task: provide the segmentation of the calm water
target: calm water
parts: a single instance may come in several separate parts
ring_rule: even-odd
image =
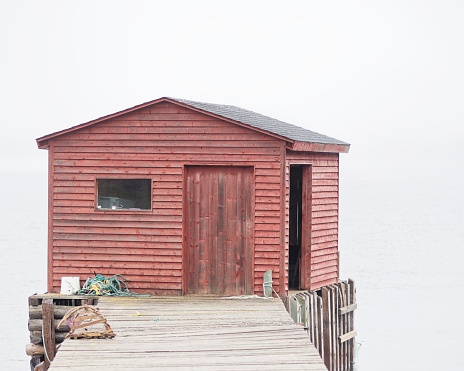
[[[356,313],[356,325],[360,347],[357,365],[359,371],[407,370],[422,371],[464,371],[464,359],[458,346],[464,325],[460,315],[462,270],[464,241],[464,197],[462,191],[464,184],[454,181],[451,185],[443,181],[432,183],[425,176],[421,182],[418,178],[386,179],[367,179],[342,173],[340,235],[341,277],[356,279],[358,294],[358,309]],[[0,337],[4,370],[29,370],[29,359],[25,354],[25,346],[28,342],[27,320],[28,312],[27,297],[36,292],[43,293],[46,289],[46,251],[47,195],[45,174],[4,174],[0,183],[2,202],[0,243],[3,251],[0,274],[3,290],[0,308],[2,315]]]
[[[341,225],[340,236],[342,277],[350,276],[357,281],[358,309],[356,313],[358,336],[357,340],[361,345],[358,358],[358,369],[362,371],[405,370],[431,371],[435,370],[457,371],[464,370],[464,357],[458,347],[459,339],[464,332],[464,323],[459,315],[461,304],[461,283],[464,277],[463,269],[464,247],[464,182],[443,175],[435,180],[431,172],[422,176],[384,177],[388,179],[345,179],[341,193]]]
[[[1,203],[0,224],[2,228],[0,236],[0,244],[2,251],[0,275],[3,293],[0,300],[0,312],[2,313],[0,337],[0,347],[6,370],[29,370],[29,358],[25,353],[25,347],[29,340],[29,335],[27,327],[28,313],[28,296],[35,293],[42,293],[46,291],[46,250],[47,198],[47,180],[45,174],[7,174],[3,173],[0,184]]]

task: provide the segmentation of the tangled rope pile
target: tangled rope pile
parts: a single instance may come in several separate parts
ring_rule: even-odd
[[[88,278],[81,289],[75,293],[78,295],[83,295],[106,296],[148,296],[130,292],[127,283],[127,279],[121,275],[117,274],[111,277],[107,278],[100,274],[96,274],[93,278]]]

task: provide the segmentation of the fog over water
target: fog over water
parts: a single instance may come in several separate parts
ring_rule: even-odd
[[[464,358],[455,348],[464,327],[464,322],[457,320],[453,313],[460,307],[461,300],[457,299],[455,293],[460,291],[462,277],[464,230],[464,197],[460,191],[464,186],[463,182],[451,184],[445,180],[427,182],[426,178],[415,181],[403,177],[396,179],[346,179],[342,182],[340,230],[341,278],[352,277],[357,281],[358,307],[356,314],[357,341],[360,345],[358,360],[358,370],[451,370],[456,371],[464,369]]]
[[[46,292],[46,266],[47,252],[46,248],[47,228],[47,175],[33,172],[27,173],[8,173],[4,172],[0,184],[0,194],[5,196],[2,201],[2,211],[0,215],[0,223],[2,230],[0,237],[0,244],[2,251],[0,278],[2,285],[2,300],[0,300],[0,311],[2,315],[0,337],[0,346],[3,351],[5,369],[12,370],[27,370],[29,359],[25,352],[25,347],[29,342],[28,319],[28,297],[33,294]]]
[[[456,298],[462,276],[462,252],[464,216],[463,208],[464,196],[459,192],[464,184],[447,185],[443,182],[417,182],[367,178],[341,171],[340,230],[341,278],[354,278],[357,285],[358,308],[356,315],[357,342],[359,343],[358,370],[461,371],[464,367],[464,358],[454,348],[464,330],[464,323],[456,320],[455,313],[461,304]],[[4,299],[0,301],[0,310],[7,319],[2,321],[0,343],[5,355],[4,365],[7,370],[25,370],[28,366],[28,358],[25,354],[25,345],[29,342],[27,326],[28,311],[27,297],[36,292],[41,293],[46,291],[46,175],[37,173],[21,174],[10,173],[1,185],[0,193],[10,195],[3,200],[3,210],[0,222],[5,228],[0,239],[3,250],[1,277]]]
[[[358,371],[399,370],[463,370],[464,362],[457,341],[464,328],[458,314],[464,243],[463,213],[464,161],[461,142],[464,135],[464,1],[394,0],[386,2],[358,1],[236,1],[228,3],[202,0],[165,2],[140,0],[135,4],[122,1],[73,2],[20,0],[12,2],[0,1],[0,116],[2,144],[0,148],[0,247],[2,252],[0,275],[2,286],[0,342],[6,370],[23,370],[28,368],[24,348],[27,342],[27,296],[46,291],[47,151],[36,149],[35,138],[164,96],[240,106],[351,143],[350,153],[340,155],[340,230],[341,276],[357,281],[359,305],[356,315],[359,349]]]

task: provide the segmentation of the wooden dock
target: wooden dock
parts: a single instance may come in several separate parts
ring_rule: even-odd
[[[301,326],[294,323],[280,299],[248,298],[229,298],[186,296],[182,297],[161,297],[139,298],[103,297],[99,299],[98,307],[116,334],[115,339],[68,339],[64,341],[50,367],[52,371],[93,370],[141,370],[164,369],[189,370],[300,370],[327,371],[318,352]]]

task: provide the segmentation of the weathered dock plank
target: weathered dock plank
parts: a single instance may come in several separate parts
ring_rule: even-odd
[[[199,370],[280,370],[284,369],[322,371],[327,371],[318,352],[301,326],[295,324],[286,311],[280,299],[246,298],[248,299],[187,296],[180,297],[120,298],[104,297],[99,300],[98,307],[116,334],[115,339],[67,339],[62,345],[51,365],[52,371],[93,370],[123,370],[132,369],[143,370],[154,369]]]

